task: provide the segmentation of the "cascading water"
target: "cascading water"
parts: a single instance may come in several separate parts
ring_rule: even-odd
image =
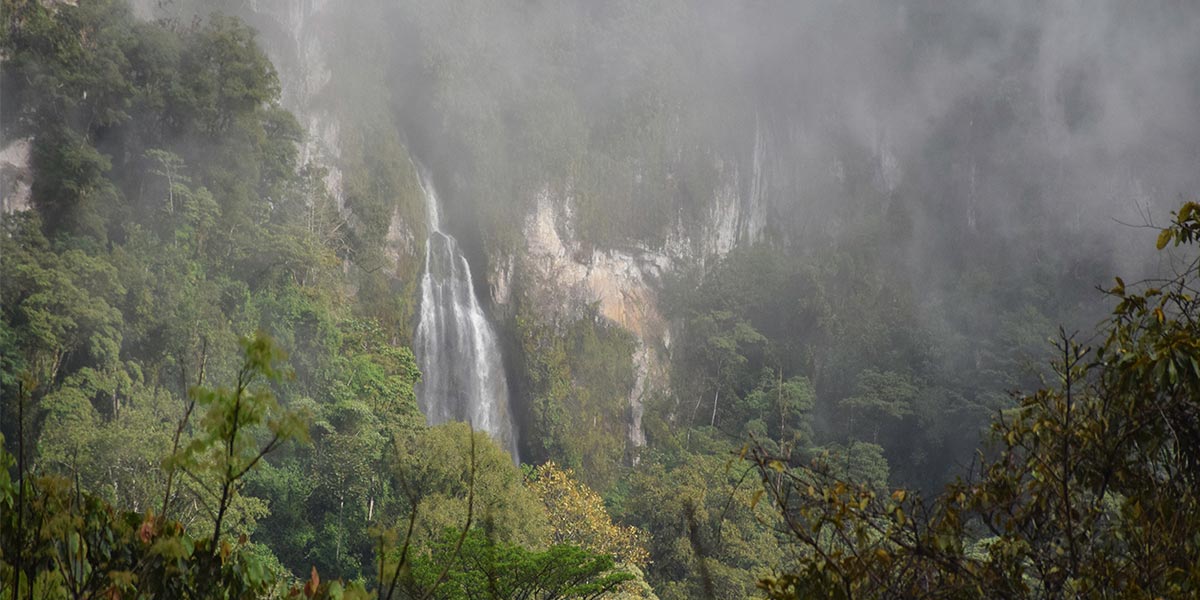
[[[426,243],[425,270],[421,285],[420,319],[417,327],[414,346],[422,373],[422,380],[417,389],[418,399],[430,425],[454,420],[468,422],[490,434],[517,459],[516,437],[509,405],[508,385],[495,332],[482,310],[475,292],[469,266],[454,237],[440,229],[440,207],[433,185],[422,175],[421,184],[426,202],[429,235]]]

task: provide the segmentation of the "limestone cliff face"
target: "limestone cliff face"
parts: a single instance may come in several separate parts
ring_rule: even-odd
[[[631,332],[637,341],[634,357],[635,383],[629,398],[631,421],[628,425],[630,442],[637,447],[645,443],[641,420],[645,396],[666,383],[666,359],[669,346],[669,328],[659,308],[657,295],[662,275],[671,267],[672,259],[663,252],[647,249],[621,250],[612,249],[584,251],[574,232],[569,191],[562,195],[545,188],[538,197],[535,211],[527,217],[524,228],[525,248],[519,258],[525,296],[531,300],[535,313],[556,320],[577,318],[589,304],[597,304],[599,315]],[[498,304],[505,304],[510,299],[506,294],[492,298]],[[493,284],[493,290],[507,290],[511,283]],[[511,270],[495,272],[497,280],[511,274]]]
[[[572,189],[548,186],[542,189],[523,225],[524,245],[513,255],[493,258],[489,278],[493,302],[502,312],[513,300],[515,286],[540,317],[555,322],[568,322],[583,316],[589,306],[595,306],[600,316],[632,333],[637,343],[633,355],[635,379],[629,398],[629,442],[637,447],[646,444],[641,422],[645,402],[652,394],[668,392],[668,370],[671,347],[671,327],[662,310],[659,299],[664,276],[675,270],[703,265],[724,256],[738,244],[755,241],[763,232],[767,207],[763,201],[760,156],[754,156],[748,182],[730,162],[716,165],[721,177],[700,223],[677,221],[665,235],[662,247],[597,248],[582,242],[576,232]]]
[[[337,202],[340,212],[353,228],[362,228],[361,222],[346,202],[345,172],[355,170],[354,162],[367,160],[364,138],[372,133],[344,135],[345,124],[354,121],[343,111],[359,111],[359,107],[340,102],[329,51],[331,22],[337,11],[349,10],[351,5],[342,0],[255,0],[249,3],[258,23],[267,22],[275,25],[264,28],[264,47],[279,71],[282,104],[295,114],[307,133],[301,152],[301,164],[310,163],[326,168],[325,189]],[[408,294],[414,294],[424,225],[406,216],[399,198],[384,198],[393,203],[383,249],[384,271],[405,283]],[[416,170],[404,147],[393,148],[404,155],[393,162],[404,172],[396,176],[404,188],[397,193],[410,195],[422,207],[416,187]],[[392,131],[375,131],[375,135],[390,136],[399,134]],[[348,149],[348,145],[359,144],[358,148]]]
[[[20,139],[7,144],[0,152],[0,215],[25,210],[30,207],[30,196],[32,180],[30,169],[31,143],[30,139]]]

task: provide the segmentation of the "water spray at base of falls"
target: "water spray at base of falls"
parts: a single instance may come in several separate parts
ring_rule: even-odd
[[[439,201],[431,182],[421,173],[420,180],[426,203],[428,226],[424,273],[421,283],[420,319],[415,333],[414,350],[423,376],[416,389],[419,402],[430,426],[454,420],[468,422],[475,428],[486,431],[517,460],[517,442],[509,401],[508,384],[495,331],[482,309],[475,291],[469,265],[455,238],[441,230]]]

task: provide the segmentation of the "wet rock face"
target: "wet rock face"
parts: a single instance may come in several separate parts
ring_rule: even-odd
[[[637,341],[633,356],[635,380],[629,399],[629,440],[635,447],[646,444],[641,425],[644,402],[652,394],[667,390],[671,328],[660,307],[659,294],[664,276],[676,269],[721,258],[740,242],[754,239],[763,228],[762,209],[755,204],[760,198],[751,198],[749,204],[739,192],[738,170],[719,164],[722,180],[714,194],[704,222],[689,228],[679,221],[669,231],[661,248],[642,247],[601,249],[585,243],[575,233],[571,191],[545,187],[538,196],[534,209],[526,218],[523,230],[524,246],[516,255],[494,260],[489,276],[494,304],[503,311],[512,300],[517,284],[523,297],[533,304],[534,313],[551,322],[566,323],[582,317],[589,306],[596,306],[600,316],[632,333]],[[514,273],[520,273],[520,282],[514,282]]]
[[[646,250],[584,249],[583,244],[575,237],[570,210],[570,197],[547,188],[539,195],[535,211],[527,217],[524,228],[525,247],[521,256],[522,292],[533,304],[535,313],[555,322],[568,322],[581,317],[588,306],[597,305],[600,316],[631,332],[638,343],[633,356],[635,382],[629,398],[630,413],[629,440],[635,447],[646,444],[641,425],[644,401],[656,386],[666,384],[666,354],[669,337],[667,324],[658,306],[658,289],[662,276],[671,266],[672,260],[661,252]],[[511,282],[493,286],[493,290],[500,289],[506,292],[493,298],[497,305],[509,303]],[[492,274],[508,275],[503,271]]]
[[[527,217],[524,229],[525,246],[522,261],[523,284],[538,313],[568,320],[578,318],[587,305],[597,304],[601,316],[642,338],[660,338],[665,334],[666,324],[657,306],[657,288],[663,274],[672,267],[672,259],[661,252],[645,249],[626,250],[593,248],[585,250],[582,243],[574,236],[568,195],[560,195],[548,189],[540,194],[535,211]],[[499,304],[504,304],[507,298],[493,298]]]
[[[7,214],[25,210],[30,208],[30,200],[32,177],[30,166],[31,139],[20,139],[7,144],[0,152],[0,214]]]
[[[250,8],[258,17],[260,29],[266,30],[267,34],[260,37],[266,51],[279,71],[282,104],[295,114],[307,134],[301,149],[301,163],[316,162],[327,168],[325,182],[327,190],[338,200],[338,208],[344,210],[344,200],[341,187],[342,174],[338,166],[340,155],[340,126],[336,115],[320,108],[315,99],[331,84],[332,74],[327,61],[322,21],[330,11],[338,9],[339,0],[256,0],[250,3]],[[260,23],[271,23],[269,28]]]

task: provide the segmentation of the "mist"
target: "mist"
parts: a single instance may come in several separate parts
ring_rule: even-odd
[[[789,341],[787,355],[765,361],[819,379],[818,430],[837,432],[842,415],[833,399],[851,394],[860,362],[915,369],[933,386],[950,374],[985,370],[993,354],[1024,375],[976,385],[982,398],[1033,385],[1054,326],[1087,332],[1107,313],[1101,288],[1116,274],[1135,281],[1170,269],[1145,241],[1145,224],[1159,224],[1200,182],[1200,13],[1186,2],[970,2],[845,0],[801,2],[439,2],[189,3],[181,0],[141,8],[146,17],[186,21],[211,10],[234,12],[256,27],[281,76],[283,105],[297,112],[309,133],[305,154],[334,168],[327,183],[347,215],[393,210],[343,180],[404,171],[411,160],[427,171],[443,205],[442,227],[458,239],[483,304],[498,324],[520,429],[537,431],[527,404],[536,391],[519,373],[529,365],[514,320],[523,305],[534,306],[559,328],[584,316],[591,301],[609,321],[634,333],[641,353],[628,402],[641,415],[638,397],[712,394],[671,385],[680,355],[669,338],[687,339],[688,318],[655,299],[669,279],[692,270],[708,271],[733,249],[765,245],[785,260],[830,265],[833,289],[864,290],[900,307],[867,319],[923,329],[912,338],[923,354],[905,363],[882,338],[853,350],[815,325],[773,337],[811,336],[806,350]],[[422,262],[422,198],[397,191],[400,218],[362,243],[388,247],[404,276]],[[536,256],[530,226],[546,198],[566,256]],[[980,400],[970,423],[984,422],[1002,400]],[[949,454],[969,451],[977,437],[965,432]],[[829,354],[857,354],[844,367],[828,366]],[[1028,321],[1022,344],[1013,345],[1009,328]],[[763,315],[756,327],[764,331],[783,315]],[[550,456],[524,441],[522,455]],[[797,289],[800,305],[815,291]],[[630,440],[641,439],[638,416]]]
[[[767,138],[767,203],[790,225],[778,233],[789,239],[803,237],[805,224],[835,218],[849,199],[846,163],[855,152],[874,162],[871,186],[885,202],[909,202],[939,221],[930,235],[954,236],[973,227],[1004,231],[1020,227],[1031,203],[1050,212],[1063,227],[1102,227],[1113,218],[1136,222],[1139,204],[1160,209],[1195,188],[1200,20],[1184,1],[1131,6],[1126,3],[850,2],[784,3],[593,3],[368,4],[352,9],[327,4],[331,19],[350,21],[352,32],[380,31],[386,38],[351,49],[332,77],[336,83],[350,62],[369,62],[385,74],[400,122],[419,130],[424,101],[435,105],[442,118],[423,127],[469,135],[501,135],[519,141],[578,136],[574,144],[595,147],[609,131],[630,129],[636,141],[666,141],[667,156],[701,152],[748,164],[757,129]],[[507,143],[510,164],[544,164],[546,177],[563,176],[563,167],[533,144]],[[635,129],[646,111],[662,117],[661,132]],[[426,141],[432,160],[466,151]],[[359,47],[372,54],[354,58]]]
[[[56,506],[107,532],[147,593],[201,596],[217,575],[228,588],[324,597],[337,585],[365,597],[484,597],[479,578],[567,598],[548,572],[607,593],[653,600],[818,596],[915,597],[932,589],[969,598],[1002,582],[1014,597],[1162,592],[1156,573],[1195,573],[1200,441],[1195,242],[1200,226],[1200,12],[1194,0],[108,0],[8,1],[0,49],[0,422],[6,470],[0,505],[17,506],[0,564],[19,588],[61,584],[24,554],[77,564],[53,532],[35,534],[38,507]],[[188,548],[174,580],[142,558],[167,547]]]

